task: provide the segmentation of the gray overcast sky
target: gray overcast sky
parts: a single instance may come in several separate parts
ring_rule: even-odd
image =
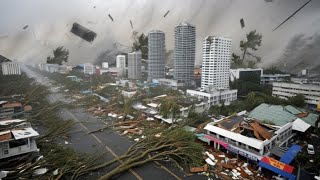
[[[196,64],[200,64],[202,55],[201,48],[202,40],[209,35],[215,35],[233,38],[232,51],[238,52],[239,41],[244,38],[246,33],[255,29],[263,35],[262,45],[258,53],[262,58],[262,66],[270,65],[279,59],[291,39],[300,34],[313,37],[320,30],[320,0],[314,0],[274,33],[272,30],[308,0],[273,0],[273,2],[266,2],[262,0],[0,0],[0,54],[12,59],[31,62],[42,62],[50,54],[53,48],[62,45],[70,49],[70,63],[73,64],[93,61],[100,52],[111,48],[114,41],[129,45],[132,32],[129,21],[132,20],[135,31],[147,33],[154,28],[166,32],[166,43],[167,49],[173,49],[173,30],[175,25],[182,21],[186,21],[196,26],[197,39]],[[75,36],[69,32],[73,22],[77,22],[86,27],[96,32],[98,36],[92,44],[86,42]],[[246,27],[241,30],[239,21],[243,17]],[[166,18],[162,18],[168,9],[170,12]],[[114,17],[114,23],[108,17],[109,13]],[[26,25],[30,26],[25,30],[21,29]]]

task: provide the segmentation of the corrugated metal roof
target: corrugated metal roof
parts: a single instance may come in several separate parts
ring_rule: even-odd
[[[302,148],[301,146],[295,144],[293,145],[292,145],[286,153],[281,157],[280,161],[286,164],[290,164],[294,158],[297,154]]]
[[[291,122],[296,119],[295,115],[292,114],[288,111],[284,110],[284,107],[283,107],[279,105],[273,105],[265,104],[263,103],[257,107],[249,113],[248,117],[254,118],[260,121],[268,121],[272,122],[276,125],[278,126],[282,126],[288,123],[289,122]]]
[[[303,112],[298,109],[290,105],[287,106],[285,106],[285,109],[291,113],[291,114],[295,114],[295,115]]]
[[[301,113],[304,111],[302,110],[289,105],[288,106],[272,105],[267,104],[263,103],[257,107],[249,113],[248,117],[254,118],[260,121],[269,121],[273,123],[278,126],[282,126],[288,123],[293,121],[298,118],[297,114]],[[318,115],[311,113],[309,113],[307,117],[301,118],[300,119],[313,126],[314,126],[315,123],[317,119]]]

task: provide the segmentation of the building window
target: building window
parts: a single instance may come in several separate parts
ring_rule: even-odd
[[[18,147],[21,146],[29,144],[28,143],[27,139],[18,139],[20,140],[10,141],[9,143],[9,147],[12,148]]]

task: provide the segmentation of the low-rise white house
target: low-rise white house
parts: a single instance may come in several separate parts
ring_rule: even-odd
[[[183,82],[178,80],[170,79],[160,78],[162,79],[153,79],[154,84],[155,83],[159,83],[159,85],[168,87],[173,89],[176,90],[185,86],[185,82],[184,84]]]
[[[224,104],[228,105],[233,101],[237,100],[237,91],[236,89],[232,90],[228,90],[228,89],[226,90],[218,90],[212,91],[198,90],[200,91],[194,90],[188,90],[186,91],[187,95],[198,97],[198,99],[202,99],[210,105],[210,106],[220,104],[223,102],[224,102]]]

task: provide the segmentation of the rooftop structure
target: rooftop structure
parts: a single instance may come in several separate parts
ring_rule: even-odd
[[[315,126],[316,120],[317,122],[318,115],[311,113],[309,113],[302,109],[299,109],[289,105],[288,106],[272,105],[267,104],[263,103],[254,109],[249,113],[248,117],[256,119],[261,122],[268,123],[272,124],[276,126],[282,126],[286,124],[294,121],[299,118],[300,119],[312,126]]]
[[[255,69],[247,68],[241,68],[237,69],[230,69],[230,81],[232,82],[238,79],[243,80],[247,80],[251,79],[253,81],[258,81],[256,82],[260,83],[261,76],[263,75],[263,69],[259,68]]]
[[[273,82],[277,82],[286,81],[290,80],[290,74],[264,74],[261,76],[261,80],[260,83],[264,85],[272,85]]]
[[[237,100],[237,90],[227,90],[229,89],[221,90],[214,90],[210,91],[202,90],[189,90],[189,89],[186,91],[187,95],[188,95],[196,97],[199,99],[203,100],[203,102],[208,103],[210,106],[220,104],[223,102],[224,102],[224,104],[228,105],[233,101]]]
[[[300,131],[304,132],[311,126],[306,123],[298,119],[296,121],[287,123],[283,126],[275,127],[260,122],[252,118],[248,118],[244,115],[237,115],[235,116],[230,116],[218,121],[207,124],[204,129],[207,130],[207,134],[205,137],[210,140],[209,144],[213,143],[214,147],[218,149],[222,147],[230,151],[245,157],[254,161],[258,161],[264,156],[268,156],[271,152],[272,149],[277,148],[282,146],[287,147],[289,141],[294,135],[294,131]],[[304,127],[302,128],[296,128],[298,127]]]

